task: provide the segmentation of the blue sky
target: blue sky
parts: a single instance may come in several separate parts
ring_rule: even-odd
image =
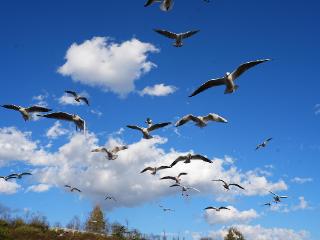
[[[26,106],[38,103],[40,98],[51,108],[78,114],[87,120],[91,142],[86,146],[107,144],[114,140],[143,147],[139,134],[127,128],[120,134],[115,133],[128,124],[143,124],[146,117],[151,117],[155,122],[174,121],[186,114],[204,115],[211,112],[220,114],[228,119],[229,123],[225,125],[213,123],[203,130],[190,124],[180,127],[178,135],[172,126],[156,133],[166,140],[157,139],[148,150],[155,147],[170,159],[170,154],[185,153],[191,150],[224,161],[225,170],[235,166],[238,174],[244,174],[242,181],[246,182],[248,175],[264,176],[271,185],[282,181],[288,190],[279,188],[279,192],[291,196],[280,209],[267,210],[260,205],[271,198],[260,190],[248,196],[237,194],[226,202],[217,202],[218,197],[227,195],[211,182],[198,181],[196,176],[189,177],[187,182],[203,189],[202,194],[194,194],[186,201],[182,199],[180,193],[166,190],[153,190],[145,195],[121,196],[133,193],[132,186],[116,192],[125,201],[115,206],[104,203],[108,218],[123,223],[128,219],[130,227],[135,227],[146,233],[159,233],[165,230],[174,233],[193,232],[205,236],[226,226],[242,223],[242,228],[260,225],[265,229],[278,228],[292,229],[295,233],[304,230],[310,233],[306,239],[319,239],[319,196],[317,191],[320,147],[317,109],[319,84],[316,73],[319,53],[319,2],[311,0],[306,3],[299,1],[229,1],[213,1],[208,4],[199,0],[185,1],[177,0],[171,12],[162,12],[156,4],[147,8],[143,7],[144,1],[73,1],[3,1],[0,11],[0,49],[2,60],[0,76],[2,84],[1,104],[11,103]],[[60,147],[70,148],[76,151],[84,139],[75,133],[72,125],[61,122],[60,128],[65,129],[66,134],[53,139],[45,135],[56,121],[50,120],[38,120],[25,123],[17,113],[2,108],[0,123],[1,132],[0,147],[0,175],[26,170],[41,171],[40,175],[17,182],[21,187],[10,193],[3,182],[1,186],[0,203],[15,209],[26,208],[44,213],[52,223],[59,221],[66,224],[75,214],[85,218],[100,194],[102,187],[94,188],[90,179],[79,180],[95,197],[72,195],[60,187],[64,178],[61,168],[56,174],[57,181],[48,178],[46,170],[55,167]],[[62,74],[57,69],[67,63],[78,64],[64,57],[71,45],[75,43],[81,47],[85,41],[92,43],[94,37],[107,37],[107,46],[130,42],[133,38],[138,40],[138,47],[148,48],[140,53],[144,58],[139,70],[140,76],[130,82],[136,87],[124,97],[108,85],[108,91],[101,86],[91,86],[99,69],[90,69],[84,74],[76,67]],[[222,76],[243,62],[269,57],[273,60],[249,71],[238,80],[239,90],[233,94],[224,95],[222,87],[209,90],[193,98],[186,97],[198,86],[209,79]],[[241,212],[252,209],[259,216],[242,218],[237,222],[228,221],[211,224],[212,217],[201,210],[208,205],[231,205]],[[104,73],[97,77],[102,81],[126,81],[132,77],[132,72],[126,70],[132,62],[130,51],[125,52],[114,68],[115,79]],[[199,28],[199,33],[187,40],[182,48],[174,48],[170,40],[154,32],[154,28],[166,29],[175,33]],[[86,93],[92,103],[90,107],[62,104],[58,101],[66,88]],[[158,84],[174,87],[174,93],[159,97],[139,94],[146,86],[152,87]],[[35,148],[25,150],[30,156],[8,154],[3,144],[13,144],[23,139],[25,144],[36,144]],[[107,181],[97,179],[106,190],[115,191],[111,186],[118,180],[122,186],[134,185],[135,175],[124,176],[133,179],[124,181],[123,176],[118,175]],[[141,187],[158,186],[155,177],[136,174]],[[255,145],[271,135],[273,140],[268,147],[259,151],[254,151]],[[39,193],[26,189],[39,184],[50,185],[50,190]],[[164,214],[158,207],[159,202],[176,209],[174,213]],[[103,156],[93,156],[100,165],[112,170],[112,163],[103,163]],[[9,127],[15,133],[18,140],[7,141]],[[142,74],[143,62],[156,65]],[[292,180],[297,177],[312,180],[302,184]],[[79,177],[75,169],[64,180]],[[308,206],[299,207],[302,196]],[[71,166],[73,159],[60,159]],[[75,152],[75,161],[80,161],[81,155]],[[206,163],[195,167],[209,168]],[[44,157],[41,165],[35,160]],[[166,183],[161,183],[161,189],[166,189]],[[234,162],[227,164],[226,156]],[[76,75],[83,80],[75,81]],[[96,163],[88,160],[91,167]],[[81,62],[87,59],[76,57]],[[79,144],[70,145],[73,140]],[[163,160],[154,158],[157,163]],[[192,234],[185,234],[190,239]],[[27,131],[33,134],[26,136]]]

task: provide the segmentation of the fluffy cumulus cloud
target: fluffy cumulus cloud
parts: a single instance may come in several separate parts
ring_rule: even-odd
[[[235,227],[244,235],[245,239],[250,240],[284,240],[282,239],[291,240],[305,240],[309,239],[309,233],[305,231],[296,231],[291,229],[283,228],[265,228],[260,225],[254,225],[256,226],[248,225],[236,225]],[[210,233],[210,237],[217,240],[223,240],[224,238],[227,234],[228,230],[227,228],[223,228],[223,229],[216,231]]]
[[[95,134],[91,133],[84,135],[79,133],[70,135],[67,143],[63,145],[54,152],[47,151],[36,141],[31,140],[30,134],[21,132],[14,128],[0,129],[0,158],[3,164],[18,160],[33,166],[33,177],[34,185],[43,184],[55,187],[62,187],[66,184],[74,185],[83,191],[82,195],[108,208],[123,206],[134,206],[169,195],[180,194],[179,189],[173,189],[168,187],[170,183],[166,181],[159,181],[159,176],[153,176],[147,173],[143,174],[138,173],[147,166],[169,165],[178,156],[188,152],[178,152],[174,150],[166,151],[160,146],[167,143],[167,139],[157,137],[149,140],[142,139],[138,142],[129,145],[129,149],[119,152],[117,161],[107,161],[104,154],[92,153],[91,150],[99,145],[99,140]],[[202,192],[190,194],[213,194],[219,198],[226,198],[231,195],[243,194],[248,195],[262,195],[267,194],[266,187],[274,191],[286,189],[286,185],[282,181],[274,182],[268,181],[266,176],[262,176],[255,172],[243,172],[238,169],[230,158],[221,159],[213,158],[214,163],[210,164],[201,162],[195,162],[191,164],[178,164],[174,168],[163,171],[158,175],[176,175],[180,172],[187,171],[188,175],[184,177],[184,184],[198,188]],[[209,181],[215,177],[223,178],[229,181],[240,182],[248,191],[236,191],[226,193],[220,184]],[[111,136],[105,145],[110,148],[123,143],[119,135]],[[114,202],[105,202],[103,196],[108,193],[116,197],[120,201]],[[251,210],[247,213],[234,211],[232,213],[239,213],[243,217],[248,215],[253,218],[254,214]]]
[[[50,185],[44,184],[40,184],[36,185],[33,185],[29,187],[28,187],[26,191],[29,192],[37,192],[39,193],[48,191],[50,189]]]
[[[309,204],[302,195],[301,197],[300,195],[299,200],[299,204],[293,207],[293,210],[304,210],[310,208],[309,205]]]
[[[149,43],[142,42],[135,38],[121,43],[112,42],[109,38],[101,37],[95,37],[80,44],[74,43],[68,50],[65,57],[66,61],[58,70],[58,72],[65,76],[69,76],[75,81],[87,85],[95,87],[99,87],[106,91],[111,91],[122,96],[124,96],[135,90],[135,81],[156,66],[155,64],[148,60],[149,53],[154,53],[159,51],[156,47]]]
[[[155,96],[159,97],[162,96],[166,96],[174,93],[177,89],[176,87],[169,85],[159,84],[157,84],[151,87],[149,86],[144,88],[139,94],[142,96],[147,95],[151,96]]]
[[[68,130],[61,127],[61,123],[58,121],[56,121],[52,127],[48,129],[47,133],[46,131],[46,136],[51,139],[55,139],[60,136],[64,135],[68,133]]]
[[[232,206],[228,206],[229,210],[223,210],[219,212],[218,212],[214,210],[207,210],[205,214],[205,218],[208,223],[212,225],[219,224],[235,223],[244,222],[248,222],[260,216],[259,215],[254,209],[253,209],[242,211],[237,210],[236,208]]]
[[[0,179],[0,194],[13,194],[15,193],[19,190],[21,186],[15,182],[9,181],[5,181],[4,179]]]

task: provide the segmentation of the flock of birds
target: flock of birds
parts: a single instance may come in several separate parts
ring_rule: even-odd
[[[34,114],[39,117],[59,120],[73,122],[78,130],[86,132],[86,121],[78,115],[65,112],[51,112],[52,109],[40,106],[23,107],[11,104],[1,106],[4,108],[16,111],[20,113],[25,121],[31,120]],[[193,97],[211,88],[224,85],[225,89],[224,93],[229,94],[234,93],[238,88],[234,81],[250,69],[262,63],[270,61],[270,59],[263,59],[249,62],[242,64],[232,72],[227,72],[223,77],[209,80],[196,89],[189,97]],[[211,113],[205,116],[196,116],[189,114],[181,118],[175,123],[175,127],[179,127],[189,122],[193,122],[197,126],[201,128],[206,127],[209,122],[213,122],[228,123],[227,119],[215,113]],[[176,158],[169,166],[149,166],[143,169],[140,173],[150,172],[152,175],[156,175],[159,171],[172,168],[180,162],[188,164],[194,161],[201,161],[207,163],[213,163],[213,161],[200,154],[189,154]],[[145,122],[147,126],[143,127],[135,125],[127,125],[128,128],[139,131],[144,139],[150,139],[154,137],[150,133],[167,126],[172,122],[155,123],[148,117]],[[189,173],[182,172],[175,176],[165,176],[160,178],[160,180],[169,180],[174,182],[168,187],[176,187],[180,188],[182,195],[188,197],[190,190],[200,192],[199,190],[191,186],[182,185],[182,177]],[[172,44],[176,47],[183,47],[183,40],[192,36],[199,32],[199,30],[195,30],[177,34],[169,31],[156,29],[156,32],[176,41]],[[108,149],[105,147],[100,147],[92,150],[91,153],[104,153],[107,160],[116,160],[119,152],[128,149],[128,146],[117,146],[112,149]],[[153,3],[160,2],[160,8],[164,11],[168,11],[172,9],[173,5],[173,0],[147,0],[145,7],[152,5]],[[223,188],[229,191],[232,186],[243,191],[247,190],[239,184],[235,183],[229,183],[222,179],[214,179],[212,181],[221,183]],[[89,101],[87,97],[79,95],[77,92],[68,90],[64,92],[70,95],[78,103],[82,102],[89,106]],[[6,181],[13,179],[20,179],[24,176],[33,175],[27,171],[23,173],[16,173],[0,177]],[[273,192],[269,191],[274,200],[262,205],[271,206],[273,202],[278,203],[289,196],[280,196]],[[223,206],[218,207],[208,206],[203,210],[213,210],[218,212],[222,210],[230,210],[230,208]],[[256,150],[266,147],[273,138],[269,138],[257,145]],[[63,186],[71,192],[83,192],[78,188],[67,184]],[[104,200],[111,200],[116,201],[116,198],[110,195],[106,195]],[[159,205],[162,210],[166,212],[175,210]],[[204,0],[206,3],[210,0]],[[39,113],[47,113],[45,114],[37,114]]]

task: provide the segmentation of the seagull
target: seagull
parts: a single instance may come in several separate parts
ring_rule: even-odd
[[[224,207],[223,206],[218,208],[216,207],[208,206],[210,207],[207,207],[203,210],[215,210],[216,212],[220,212],[222,210],[232,210],[230,208]]]
[[[171,124],[171,122],[166,122],[157,124],[153,124],[151,119],[149,117],[146,121],[146,122],[148,126],[149,127],[145,128],[133,125],[127,125],[127,127],[136,130],[140,130],[138,131],[142,132],[144,140],[145,139],[149,139],[153,138],[150,134],[150,132],[166,126]]]
[[[169,187],[181,187],[182,195],[183,196],[189,196],[187,192],[189,191],[187,190],[193,190],[199,192],[201,191],[193,187],[189,186],[184,186],[180,184],[176,184],[178,183],[172,185]]]
[[[169,179],[174,181],[178,184],[182,183],[181,182],[181,178],[180,177],[184,175],[187,175],[187,173],[183,172],[181,173],[177,176],[167,176],[160,178],[160,180]]]
[[[105,200],[111,200],[116,201],[116,199],[112,196],[108,196],[110,195],[106,196]]]
[[[228,121],[224,118],[215,113],[211,113],[206,116],[195,116],[191,114],[185,116],[176,122],[175,126],[177,127],[181,126],[190,121],[192,121],[196,123],[196,127],[197,126],[201,128],[205,127],[209,121],[220,122],[224,123],[228,123]]]
[[[261,59],[263,60],[258,60],[245,63],[241,65],[235,70],[231,73],[227,72],[225,76],[221,78],[215,79],[210,80],[205,83],[202,85],[192,93],[189,97],[192,97],[212,87],[223,85],[227,86],[224,93],[227,94],[235,92],[238,88],[239,86],[234,83],[235,80],[239,77],[245,72],[251,68],[257,65],[271,60],[269,59]]]
[[[71,187],[70,185],[65,185],[65,188],[69,188],[70,190],[70,192],[72,192],[76,191],[80,193],[83,192],[81,190],[75,187]]]
[[[73,96],[75,101],[79,103],[82,101],[85,102],[89,107],[89,102],[87,98],[83,96],[79,95],[77,95],[79,94],[73,91],[66,90],[65,93],[69,94]]]
[[[271,207],[272,204],[269,202],[264,204],[261,206],[266,206]]]
[[[209,159],[199,154],[189,154],[191,153],[188,154],[184,156],[179,156],[175,161],[171,163],[170,167],[172,167],[178,163],[178,162],[182,161],[187,164],[192,162],[190,161],[193,160],[200,160],[210,163],[211,163],[213,162]]]
[[[43,107],[39,106],[35,106],[27,107],[27,108],[16,105],[8,104],[10,105],[2,105],[3,108],[9,109],[13,110],[18,111],[22,114],[23,119],[26,121],[31,119],[30,113],[41,112],[49,112],[53,110]]]
[[[168,208],[163,207],[165,206],[159,205],[160,209],[161,207],[164,212],[169,212],[169,211],[173,212],[175,210]]]
[[[165,169],[172,168],[169,166],[161,166],[159,167],[147,167],[140,172],[141,173],[143,173],[147,171],[151,171],[151,174],[154,175],[159,171]]]
[[[273,196],[274,194],[273,198],[275,203],[280,203],[281,201],[281,199],[288,198],[288,196],[280,196],[276,194],[271,191],[268,192],[271,193]]]
[[[14,178],[21,179],[23,176],[32,175],[31,173],[27,172],[22,172],[24,173],[19,173],[11,174],[8,176],[6,177],[12,178],[13,177]]]
[[[11,179],[15,179],[18,177],[14,176],[8,175],[10,176],[0,176],[0,180],[1,178],[4,179],[6,181],[10,180]]]
[[[269,138],[267,139],[261,143],[262,144],[257,145],[256,150],[258,150],[258,149],[266,147],[270,140],[271,142],[272,138]]]
[[[75,114],[71,114],[63,112],[56,112],[52,113],[43,115],[39,115],[37,116],[48,118],[56,119],[61,120],[74,122],[74,123],[76,126],[76,130],[80,129],[81,130],[85,131],[85,121],[79,116]]]
[[[182,47],[183,45],[183,40],[190,37],[199,32],[199,30],[194,30],[183,33],[179,33],[179,34],[167,31],[168,30],[154,29],[154,31],[158,33],[171,39],[173,39],[176,41],[173,44],[173,46],[178,47]]]
[[[174,3],[173,0],[149,0],[145,3],[144,7],[147,7],[154,3],[159,2],[161,3],[160,8],[163,11],[168,11],[172,9]]]
[[[217,179],[219,180],[211,180],[214,181],[218,181],[223,183],[223,187],[227,190],[230,190],[230,186],[235,186],[241,189],[245,190],[245,188],[244,188],[238,184],[232,183],[229,184],[223,180],[221,179]]]
[[[118,155],[115,153],[119,153],[117,152],[128,149],[128,146],[122,145],[124,146],[117,146],[110,150],[106,149],[108,148],[103,147],[97,148],[92,150],[91,152],[95,152],[106,153],[107,155],[108,160],[113,160],[117,159]]]

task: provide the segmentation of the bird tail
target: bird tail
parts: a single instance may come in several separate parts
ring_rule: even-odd
[[[160,8],[162,11],[166,11],[166,12],[171,10],[172,9],[174,4],[173,0],[172,0],[171,4],[167,5],[167,2],[165,1],[162,2],[160,6]]]

